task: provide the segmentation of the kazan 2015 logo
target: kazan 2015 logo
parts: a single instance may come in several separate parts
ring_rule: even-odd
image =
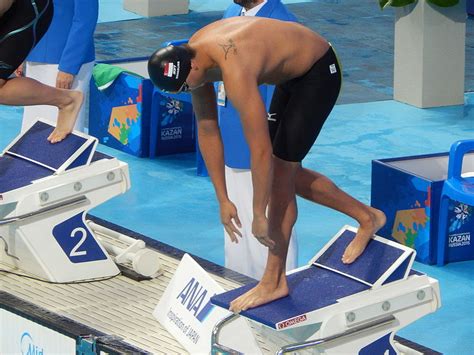
[[[468,223],[472,214],[472,207],[466,204],[460,203],[458,203],[452,207],[452,209],[454,213],[453,217],[450,219],[449,232],[454,232],[460,229],[464,224]]]
[[[208,291],[193,277],[186,285],[180,293],[178,294],[177,299],[181,299],[181,303],[185,306],[187,310],[191,312],[197,320],[198,319],[202,323],[206,318],[210,314],[214,307],[210,302],[210,297],[207,297]]]

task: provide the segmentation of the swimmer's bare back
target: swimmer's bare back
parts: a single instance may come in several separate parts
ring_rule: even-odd
[[[327,52],[329,44],[322,36],[299,24],[272,19],[249,17],[235,17],[214,22],[198,31],[190,38],[189,45],[196,49],[197,53],[206,53],[213,62],[210,66],[218,67],[224,75],[226,71],[234,71],[242,68],[250,75],[255,75],[259,84],[278,84],[303,75],[311,68],[313,64]]]

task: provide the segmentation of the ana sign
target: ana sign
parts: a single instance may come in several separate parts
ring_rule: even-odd
[[[154,317],[168,330],[185,349],[191,353],[209,353],[211,349],[211,333],[216,323],[231,313],[210,303],[210,298],[216,294],[224,292],[224,289],[217,284],[200,265],[187,254],[185,254],[168,286],[153,313]],[[221,334],[219,342],[243,353],[260,354],[260,350],[245,319],[239,319],[226,326]]]

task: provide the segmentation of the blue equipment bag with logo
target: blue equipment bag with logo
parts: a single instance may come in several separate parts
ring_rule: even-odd
[[[196,131],[191,99],[191,95],[187,93],[173,94],[163,92],[156,88],[154,88],[152,100],[150,131],[150,157],[181,153],[194,152],[196,148]]]

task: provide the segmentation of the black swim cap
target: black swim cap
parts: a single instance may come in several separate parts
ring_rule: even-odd
[[[162,90],[169,92],[180,92],[191,69],[191,63],[192,55],[185,47],[169,45],[169,46],[160,49],[152,54],[148,62],[148,73],[153,84]]]

